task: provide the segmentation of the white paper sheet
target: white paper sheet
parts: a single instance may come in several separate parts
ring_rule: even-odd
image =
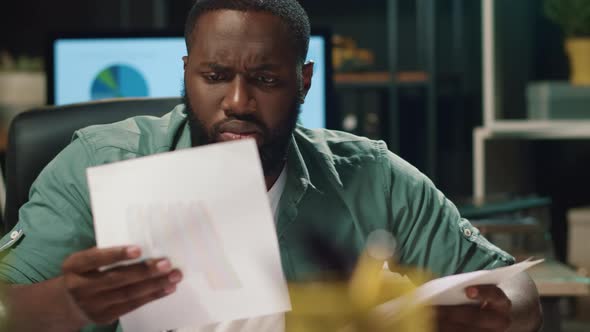
[[[470,299],[466,296],[465,289],[471,286],[492,284],[493,285],[499,285],[527,269],[544,261],[544,259],[534,261],[528,260],[513,265],[490,270],[483,270],[448,276],[441,278],[432,280],[417,288],[415,293],[408,297],[404,297],[392,300],[378,306],[374,311],[390,316],[394,316],[396,312],[399,312],[403,306],[410,304],[422,304],[427,303],[433,305],[458,305],[476,303],[477,301]]]
[[[279,313],[290,310],[289,297],[281,266],[278,244],[255,140],[241,140],[167,153],[91,168],[87,172],[97,243],[100,248],[122,245],[139,245],[145,258],[167,256],[183,273],[184,277],[174,294],[146,305],[122,317],[121,321],[125,332],[140,331],[144,332],[203,326],[214,323]]]
[[[417,294],[419,299],[423,300],[427,300],[434,305],[458,305],[477,302],[466,297],[465,288],[477,285],[498,285],[533,266],[542,262],[542,259],[533,261],[528,260],[509,266],[499,268],[492,270],[485,270],[444,277],[430,281],[419,288]]]

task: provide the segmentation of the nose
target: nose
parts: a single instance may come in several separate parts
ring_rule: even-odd
[[[221,106],[226,115],[238,114],[245,114],[253,112],[256,106],[249,90],[247,81],[239,75],[236,75],[232,82],[229,85]]]

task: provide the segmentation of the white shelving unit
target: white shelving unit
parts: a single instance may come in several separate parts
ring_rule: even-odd
[[[590,121],[565,121],[561,120],[547,121],[519,120],[504,120],[498,119],[499,111],[497,105],[500,105],[496,79],[495,14],[494,0],[482,0],[482,17],[483,91],[483,126],[474,129],[473,136],[473,195],[477,198],[482,198],[488,194],[500,192],[523,192],[531,183],[527,184],[527,167],[534,167],[527,158],[530,141],[539,139],[552,140],[590,139]],[[501,155],[501,162],[496,158]]]

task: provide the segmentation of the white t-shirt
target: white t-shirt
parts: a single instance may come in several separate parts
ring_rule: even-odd
[[[184,328],[175,330],[178,332],[280,332],[285,330],[285,322],[283,313],[271,315],[216,324],[200,328]],[[278,207],[280,199],[285,188],[287,177],[287,168],[286,164],[278,178],[268,192],[267,192],[274,220],[276,225],[278,218]]]
[[[287,166],[285,165],[279,176],[273,185],[268,192],[269,199],[274,220],[276,225],[278,218],[278,208],[279,202],[285,187],[287,178]]]

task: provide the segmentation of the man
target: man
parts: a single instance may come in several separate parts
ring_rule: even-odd
[[[85,175],[86,167],[215,142],[254,137],[258,145],[271,201],[277,202],[275,212],[283,270],[289,280],[306,278],[329,268],[310,257],[304,236],[310,229],[337,246],[352,247],[359,253],[368,234],[375,229],[388,229],[399,241],[399,258],[402,263],[428,268],[439,276],[512,264],[513,259],[480,236],[477,230],[459,216],[456,209],[424,175],[388,151],[383,143],[328,130],[308,130],[295,125],[299,107],[311,85],[313,64],[305,62],[310,29],[307,16],[296,0],[203,0],[196,2],[189,15],[185,31],[188,54],[184,59],[185,85],[185,102],[163,118],[137,117],[117,124],[91,127],[78,131],[73,142],[48,165],[32,187],[29,202],[21,209],[19,222],[13,231],[14,236],[2,239],[3,256],[0,266],[0,277],[13,285],[7,289],[7,301],[12,330],[24,331],[115,330],[118,317],[145,304],[174,292],[183,275],[165,258],[155,258],[146,262],[103,272],[100,267],[140,256],[140,249],[135,247],[96,249]],[[467,289],[468,296],[479,301],[481,306],[438,307],[438,331],[534,331],[540,324],[540,312],[536,288],[524,273],[500,288],[487,285]]]

